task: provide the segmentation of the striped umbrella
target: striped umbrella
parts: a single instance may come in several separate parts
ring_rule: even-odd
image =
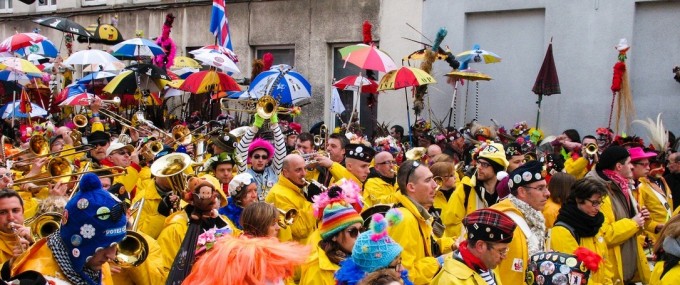
[[[363,69],[375,70],[385,72],[397,69],[396,65],[392,58],[385,52],[372,45],[361,44],[357,44],[341,48],[339,51],[345,63],[349,62]]]
[[[240,87],[233,78],[226,74],[212,70],[207,71],[201,71],[188,76],[178,89],[193,93],[194,94],[199,94],[211,92],[214,93],[225,91],[241,91]]]
[[[70,97],[60,103],[59,106],[88,106],[92,103],[95,98],[100,98],[94,94],[84,92]]]
[[[420,69],[413,67],[409,67],[403,66],[396,70],[391,71],[384,75],[380,81],[378,91],[390,90],[394,90],[409,87],[413,87],[428,84],[436,83],[435,79],[428,73]]]
[[[42,41],[20,49],[15,52],[22,56],[33,54],[37,54],[42,55],[53,58],[56,58],[59,52],[57,48],[54,43],[46,39]]]
[[[39,42],[48,39],[42,35],[35,33],[18,33],[11,36],[0,42],[0,52],[5,51],[16,51],[22,48],[27,47]]]
[[[153,56],[166,54],[165,53],[162,48],[152,41],[147,39],[139,38],[134,38],[119,43],[113,46],[111,50],[113,55],[118,56]]]
[[[376,93],[378,86],[377,82],[369,78],[357,75],[353,75],[340,79],[332,85],[342,90],[359,90],[359,86],[361,93]]]
[[[290,104],[294,105],[304,99],[311,97],[312,93],[311,83],[299,73],[295,71],[289,66],[281,64],[273,66],[270,70],[261,73],[252,80],[249,89],[249,93],[258,99],[265,95],[269,94],[282,104],[286,105]]]
[[[34,76],[42,76],[42,72],[35,65],[28,61],[24,59],[18,58],[7,58],[0,63],[0,69],[8,70],[12,72],[19,73],[28,74]]]

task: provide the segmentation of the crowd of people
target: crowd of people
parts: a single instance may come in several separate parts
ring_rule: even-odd
[[[275,111],[266,120],[258,112],[247,126],[233,130],[201,120],[186,127],[131,125],[100,112],[105,107],[97,98],[89,108],[86,127],[55,121],[56,127],[39,131],[24,120],[18,134],[4,132],[3,165],[0,169],[0,255],[2,281],[19,280],[33,284],[538,284],[676,284],[680,277],[680,225],[673,196],[680,197],[680,154],[675,152],[675,137],[671,134],[647,144],[637,136],[620,137],[604,127],[582,137],[573,128],[550,137],[522,122],[510,129],[473,122],[462,129],[435,127],[421,119],[407,130],[397,125],[370,139],[357,129],[328,131],[321,127],[305,133],[299,124],[281,119]]]

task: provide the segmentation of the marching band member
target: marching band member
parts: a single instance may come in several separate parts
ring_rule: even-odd
[[[241,234],[243,227],[240,222],[242,213],[245,208],[251,204],[258,202],[257,191],[257,185],[253,177],[248,173],[240,173],[231,180],[228,186],[229,196],[227,199],[227,205],[220,208],[218,212],[227,218],[227,222],[232,230],[233,234],[237,236]]]
[[[345,162],[344,163],[345,158],[346,148],[349,143],[349,141],[345,135],[338,133],[334,133],[329,135],[325,150],[329,154],[332,161],[340,164],[344,166]]]
[[[550,194],[542,172],[542,163],[538,161],[529,161],[509,174],[509,181],[510,195],[505,199],[490,208],[502,212],[513,220],[517,226],[514,231],[514,236],[508,247],[507,258],[500,262],[498,272],[502,284],[521,284],[525,279],[525,274],[530,257],[534,254],[545,250],[546,232],[544,217],[541,213]]]
[[[397,190],[396,177],[394,168],[397,164],[392,154],[386,151],[382,151],[375,155],[374,159],[375,163],[374,170],[374,174],[370,175],[363,187],[363,196],[366,209],[376,204],[387,204],[394,203],[394,193],[395,195]]]
[[[122,183],[125,188],[133,199],[134,199],[136,192],[136,185],[139,178],[139,173],[142,169],[139,165],[139,149],[135,149],[132,145],[126,145],[114,140],[106,150],[106,158],[99,161],[100,166],[105,167],[112,167],[116,166],[125,168],[127,171],[125,175],[117,176],[112,183]],[[113,170],[114,172],[118,172],[117,170]]]
[[[114,258],[116,253],[116,246],[126,235],[126,219],[122,203],[103,189],[96,175],[88,173],[82,176],[79,190],[66,205],[61,226],[57,232],[39,241],[13,262],[11,268],[11,276],[29,270],[35,270],[44,275],[46,279],[62,284],[66,282],[74,284],[113,284],[110,269],[108,262]]]
[[[256,180],[258,187],[258,198],[263,201],[269,191],[277,181],[282,167],[282,160],[286,155],[284,138],[278,125],[278,117],[275,111],[270,118],[270,127],[274,134],[275,147],[268,142],[260,138],[253,140],[255,135],[264,123],[264,119],[257,114],[254,115],[255,121],[252,127],[247,129],[246,133],[239,142],[236,149],[236,156],[238,161],[247,161],[251,166],[247,169],[247,165],[242,163],[238,167],[239,173],[246,172],[250,173]]]
[[[12,258],[19,257],[28,247],[35,242],[28,227],[24,226],[24,206],[23,201],[18,193],[14,190],[2,188],[0,191],[0,264],[4,263]]]
[[[650,158],[656,157],[656,153],[652,152],[645,152],[641,147],[635,147],[628,150],[631,156],[631,162],[633,165],[633,178],[637,186],[635,191],[639,197],[638,202],[649,211],[650,215],[649,223],[645,227],[645,234],[649,239],[652,245],[658,238],[658,234],[665,223],[669,220],[672,215],[673,203],[670,193],[670,189],[664,183],[657,184],[650,179]]]
[[[579,179],[583,178],[592,168],[597,162],[599,154],[596,152],[592,155],[587,152],[586,146],[593,144],[597,145],[598,141],[593,135],[588,135],[583,137],[582,147],[580,147],[581,152],[580,154],[572,152],[565,161],[565,171],[570,174]]]
[[[218,153],[209,158],[204,165],[208,165],[205,168],[208,172],[213,174],[214,176],[219,182],[223,191],[228,191],[225,193],[229,193],[229,185],[233,178],[234,166],[237,164],[233,157],[230,153],[225,151],[225,152]]]
[[[33,193],[26,191],[18,191],[22,204],[22,214],[24,218],[30,218],[34,216],[38,213],[39,207],[39,203],[37,199],[33,197]],[[4,167],[0,167],[0,190],[11,190],[13,187],[13,182],[12,173],[9,169]]]
[[[304,194],[303,189],[306,184],[304,180],[306,173],[304,160],[300,155],[294,154],[290,154],[283,159],[283,168],[276,184],[272,187],[265,200],[265,202],[274,204],[277,208],[286,212],[292,209],[296,210],[298,214],[293,224],[289,226],[285,229],[281,229],[278,236],[280,241],[296,241],[302,244],[306,244],[308,236],[316,229],[317,223],[314,213],[312,203],[308,201]]]
[[[370,146],[363,143],[351,143],[346,146],[345,161],[346,166],[345,167],[327,157],[319,155],[313,157],[317,160],[319,165],[328,169],[335,181],[343,179],[349,179],[357,183],[362,188],[364,183],[368,177],[370,170],[369,166],[375,154],[375,150]]]

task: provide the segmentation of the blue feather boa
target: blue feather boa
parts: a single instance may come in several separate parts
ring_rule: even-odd
[[[242,230],[242,226],[240,224],[240,217],[242,213],[243,209],[243,208],[239,206],[233,201],[232,197],[228,197],[228,204],[218,210],[219,214],[224,215],[230,219],[233,222],[234,226],[240,230]]]
[[[350,257],[340,263],[340,268],[335,274],[335,278],[338,284],[345,285],[355,285],[365,277],[368,273],[363,271]],[[401,278],[405,285],[413,285],[408,276],[408,271],[404,269],[401,272]]]

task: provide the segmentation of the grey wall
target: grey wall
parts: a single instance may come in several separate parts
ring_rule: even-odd
[[[479,118],[482,123],[489,124],[489,118],[494,118],[510,129],[514,123],[525,120],[531,125],[535,125],[537,106],[535,102],[537,98],[531,91],[551,36],[553,40],[554,55],[563,94],[544,97],[540,127],[548,134],[556,134],[567,128],[576,128],[583,134],[592,134],[597,127],[607,126],[611,97],[612,66],[616,63],[617,53],[613,48],[621,38],[627,38],[631,48],[628,55],[629,76],[632,88],[637,118],[655,117],[660,111],[667,128],[677,133],[680,119],[675,108],[680,101],[680,85],[673,80],[672,67],[680,64],[677,14],[680,15],[680,3],[664,1],[613,1],[591,0],[558,1],[500,0],[472,1],[429,0],[423,2],[423,31],[432,38],[440,27],[446,27],[449,33],[444,43],[450,45],[455,53],[470,49],[474,43],[503,57],[502,63],[485,65],[473,64],[473,68],[491,75],[495,80],[480,83]],[[451,101],[452,87],[446,84],[444,74],[450,71],[446,63],[438,62],[435,66],[436,79],[441,83],[430,89],[431,103],[435,112],[440,115],[447,111]],[[634,125],[628,134],[637,134],[647,139],[646,133]],[[474,110],[474,88],[470,88],[469,120],[470,110]],[[463,117],[462,102],[458,101],[459,128]]]

